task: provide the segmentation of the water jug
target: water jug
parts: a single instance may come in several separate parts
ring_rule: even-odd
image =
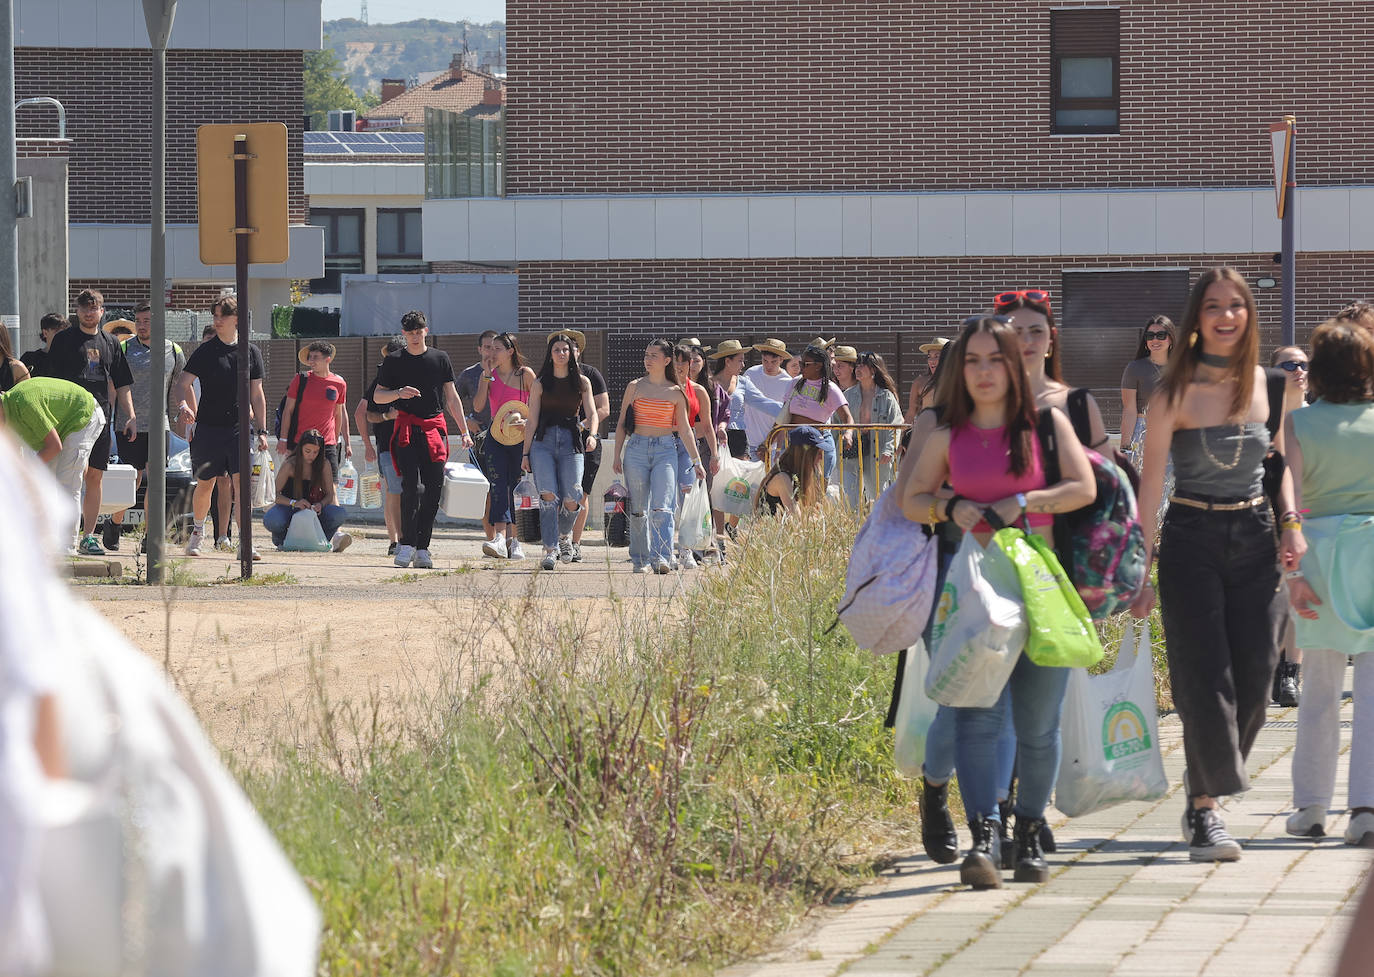
[[[340,466],[337,482],[337,501],[340,506],[351,506],[357,504],[358,490],[358,474],[350,459],[345,458]]]
[[[360,504],[363,509],[372,510],[380,508],[382,504],[382,476],[376,464],[371,462],[367,462],[360,483]]]

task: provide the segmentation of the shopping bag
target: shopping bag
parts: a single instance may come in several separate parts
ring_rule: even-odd
[[[1035,664],[1047,667],[1088,667],[1100,661],[1104,653],[1089,613],[1054,552],[1043,538],[1014,527],[1006,527],[996,532],[988,548],[1003,551],[1014,567],[1020,582],[1028,629],[1025,652]]]
[[[1143,621],[1123,637],[1115,667],[1105,674],[1091,676],[1083,669],[1071,670],[1061,719],[1062,759],[1056,787],[1055,806],[1069,816],[1085,815],[1125,801],[1157,799],[1166,795],[1169,785],[1163,767],[1158,740],[1158,723],[1148,623]]]
[[[749,462],[726,456],[721,459],[720,469],[714,477],[710,493],[711,507],[726,514],[741,516],[748,515],[752,510],[765,473],[764,462]]]
[[[259,449],[252,454],[251,465],[250,497],[252,506],[257,509],[268,509],[274,504],[276,495],[276,476],[271,453],[266,449]]]
[[[330,541],[326,538],[317,514],[310,507],[296,511],[293,515],[281,548],[286,551],[319,552],[331,550]]]
[[[918,642],[928,620],[933,602],[938,542],[902,513],[895,488],[890,488],[881,495],[856,536],[847,568],[845,592],[836,613],[858,646],[878,654],[895,653]]]
[[[1026,620],[1015,569],[1002,551],[990,545],[986,551],[969,532],[955,555],[937,604],[932,630],[933,651],[925,687],[929,697],[939,704],[960,707],[991,707],[997,702],[1026,641]]]
[[[928,730],[936,715],[939,706],[927,696],[925,689],[926,677],[929,671],[929,656],[923,642],[919,639],[906,652],[902,683],[894,725],[895,733],[894,758],[897,771],[909,779],[921,778]]]
[[[697,481],[684,500],[678,528],[678,542],[681,547],[687,549],[703,549],[713,538],[712,518],[708,492],[704,481]]]

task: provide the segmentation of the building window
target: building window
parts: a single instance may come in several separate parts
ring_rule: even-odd
[[[1120,108],[1120,13],[1118,9],[1083,8],[1051,10],[1051,132],[1066,134],[1118,133]]]
[[[385,258],[403,258],[418,259],[422,256],[421,209],[389,210],[380,208],[377,213],[377,253],[379,260]]]
[[[310,224],[324,228],[325,248],[325,274],[323,278],[311,280],[310,291],[316,294],[332,294],[341,292],[341,274],[361,274],[364,270],[364,211],[360,209],[325,209],[313,208],[310,213]]]

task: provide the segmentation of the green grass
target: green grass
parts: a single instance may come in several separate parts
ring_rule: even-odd
[[[402,573],[380,580],[380,584],[410,584],[441,577],[456,576],[476,572],[476,568],[470,565],[463,565],[443,570],[422,570]]]

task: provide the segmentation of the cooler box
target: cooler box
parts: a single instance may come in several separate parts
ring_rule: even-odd
[[[481,520],[489,490],[489,483],[478,467],[467,462],[448,462],[445,466],[445,477],[441,500],[442,512],[451,517]]]
[[[132,466],[125,464],[110,464],[102,479],[101,502],[99,512],[105,514],[117,512],[135,505],[137,494],[136,471]]]

